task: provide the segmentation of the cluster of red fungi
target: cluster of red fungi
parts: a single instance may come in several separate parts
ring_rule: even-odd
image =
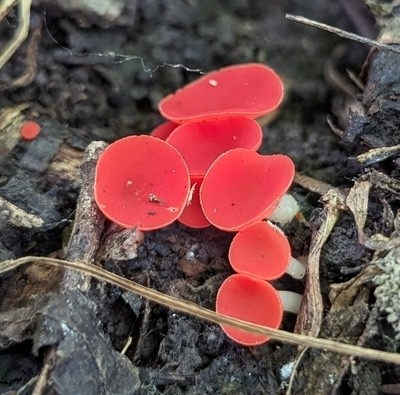
[[[147,135],[130,136],[117,141],[107,147],[99,159],[96,170],[95,197],[100,210],[112,221],[126,228],[135,228],[146,231],[162,228],[177,220],[189,227],[202,228],[212,225],[222,230],[237,232],[230,247],[229,260],[236,273],[223,282],[217,296],[216,309],[218,313],[274,328],[279,327],[284,312],[278,292],[266,280],[277,279],[285,273],[291,256],[288,240],[278,228],[265,220],[273,212],[284,193],[290,188],[294,175],[294,163],[286,155],[262,155],[256,152],[262,141],[262,128],[254,119],[276,110],[283,97],[283,85],[277,74],[270,68],[260,64],[242,64],[228,67],[207,74],[165,98],[159,104],[160,113],[168,120]],[[223,329],[230,338],[241,344],[250,345],[260,344],[268,340],[267,336],[254,334],[223,324]]]

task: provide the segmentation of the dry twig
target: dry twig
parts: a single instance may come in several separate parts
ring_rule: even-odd
[[[313,337],[270,328],[222,315],[191,302],[167,295],[134,282],[115,274],[95,265],[83,262],[75,262],[52,258],[27,256],[14,260],[10,260],[0,263],[0,274],[17,268],[28,263],[45,264],[53,266],[66,268],[86,274],[100,280],[117,286],[125,290],[146,298],[151,301],[177,311],[188,314],[213,323],[233,326],[239,329],[254,333],[266,335],[275,340],[278,340],[286,343],[330,351],[347,355],[392,363],[400,365],[400,354],[366,348],[338,342],[327,339],[322,339]]]
[[[0,53],[0,70],[4,65],[9,60],[19,47],[25,40],[28,36],[30,23],[30,11],[32,0],[19,0],[18,6],[18,19],[19,21],[18,26],[13,37],[2,50]],[[8,11],[18,0],[6,0],[5,3],[0,5],[0,21],[8,12]]]
[[[381,43],[381,42],[357,35],[332,26],[309,19],[302,16],[298,16],[289,14],[284,15],[287,19],[301,23],[321,29],[337,35],[344,38],[365,44],[382,49],[388,50],[396,53],[400,55],[400,49],[388,44]]]

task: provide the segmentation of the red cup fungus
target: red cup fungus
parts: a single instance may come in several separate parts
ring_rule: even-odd
[[[39,134],[41,130],[41,128],[39,124],[33,121],[27,121],[21,126],[20,133],[22,139],[27,140],[34,140]]]
[[[100,209],[107,218],[126,228],[137,228],[144,231],[161,228],[170,224],[180,216],[186,204],[189,194],[190,181],[187,167],[182,157],[176,149],[167,143],[155,137],[142,135],[127,137],[119,140],[107,147],[99,158],[96,169],[95,186],[95,199]]]
[[[161,100],[159,110],[168,121],[153,129],[149,136],[132,136],[116,141],[104,150],[97,163],[94,190],[95,199],[100,209],[107,218],[125,228],[137,228],[144,231],[162,228],[176,220],[192,228],[202,228],[212,225],[225,231],[238,231],[230,246],[229,259],[233,269],[238,273],[230,276],[222,284],[217,294],[216,313],[273,328],[279,328],[283,316],[283,299],[267,280],[277,279],[287,271],[301,279],[305,270],[291,255],[289,243],[284,234],[269,222],[261,222],[270,215],[275,221],[282,222],[290,217],[286,204],[287,199],[280,200],[291,185],[294,175],[294,164],[286,155],[261,155],[255,152],[261,145],[262,131],[260,125],[253,119],[273,112],[283,99],[283,85],[275,71],[265,65],[250,63],[227,67],[211,72]],[[240,344],[250,346],[259,345],[269,340],[269,336],[252,333],[223,324],[222,328],[228,337]],[[21,137],[28,139],[36,137],[38,131],[28,122],[21,131]],[[291,312],[297,310],[301,300],[300,295],[289,295]]]
[[[253,63],[229,66],[209,73],[182,88],[161,100],[159,104],[159,110],[165,118],[178,123],[185,123],[189,121],[196,121],[213,118],[221,118],[229,116],[241,116],[249,118],[256,118],[271,112],[277,108],[283,97],[283,85],[278,75],[270,68],[264,65]]]
[[[262,140],[262,130],[259,124],[255,121],[251,119],[240,117],[228,117],[230,118],[217,119],[187,123],[177,127],[170,135],[166,141],[175,147],[182,155],[188,166],[190,175],[204,175],[212,163],[223,153],[234,148],[244,148],[256,151],[260,147]]]
[[[178,124],[170,121],[167,121],[157,126],[150,132],[150,136],[156,137],[161,139],[165,141],[176,127],[179,126]]]
[[[220,229],[228,231],[237,231],[261,221],[274,209],[282,195],[287,191],[291,184],[294,176],[294,165],[291,159],[284,155],[261,155],[253,151],[241,148],[237,148],[220,155],[207,171],[200,189],[200,199],[204,214],[211,224]]]
[[[268,222],[261,222],[244,229],[238,232],[232,240],[229,251],[229,260],[232,267],[237,273],[246,274],[265,280],[272,280],[281,277],[287,270],[291,257],[291,252],[289,243],[286,237],[280,229]]]
[[[216,312],[220,314],[276,329],[280,326],[283,316],[283,306],[279,295],[272,285],[265,281],[243,274],[235,274],[230,276],[222,283],[217,294],[216,303]],[[268,336],[260,334],[256,334],[241,330],[231,326],[223,324],[221,326],[228,337],[240,344],[248,346],[252,346],[259,345],[269,340]]]
[[[191,187],[187,204],[178,220],[181,223],[189,227],[194,228],[203,228],[207,227],[211,225],[207,219],[204,214],[200,203],[199,192],[200,187],[204,177],[198,176],[191,177]]]

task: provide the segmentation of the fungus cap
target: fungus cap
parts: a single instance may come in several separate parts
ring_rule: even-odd
[[[39,134],[41,130],[41,127],[37,122],[33,121],[27,121],[22,125],[20,129],[20,133],[21,137],[25,140],[34,140]]]
[[[220,314],[276,329],[280,326],[283,316],[283,306],[279,294],[268,282],[243,274],[236,274],[230,276],[222,283],[217,294],[216,303],[216,312]],[[260,334],[256,334],[238,329],[228,325],[223,324],[221,326],[226,335],[236,342],[241,344],[250,346],[259,345],[269,340],[268,336]]]
[[[132,136],[121,139],[108,146],[99,158],[96,169],[95,186],[95,199],[101,211],[112,221],[126,228],[137,228],[141,230],[151,230],[163,227],[171,223],[181,215],[188,198],[190,181],[187,167],[182,157],[176,149],[167,143],[157,138],[145,135],[140,136]]]
[[[194,228],[205,228],[211,225],[207,219],[204,214],[200,203],[199,192],[200,186],[203,181],[203,177],[199,176],[191,177],[191,187],[188,201],[181,215],[178,219],[179,222],[189,227]]]
[[[284,155],[262,155],[246,149],[237,148],[220,155],[207,171],[200,189],[200,198],[203,211],[209,222],[219,229],[230,231],[237,231],[261,221],[274,209],[282,195],[290,188],[294,175],[294,165],[291,159]]]
[[[183,123],[190,121],[231,116],[242,116],[250,118],[256,118],[271,112],[277,108],[283,97],[283,85],[279,77],[273,69],[261,64],[251,63],[230,66],[207,74],[166,97],[159,104],[159,110],[164,117],[174,122]]]
[[[283,232],[277,227],[267,222],[261,222],[244,229],[238,232],[232,240],[229,251],[229,260],[232,267],[237,273],[246,274],[265,280],[272,280],[281,277],[286,271],[291,258],[291,252],[289,243]]]
[[[170,121],[167,121],[157,126],[150,132],[150,136],[156,137],[160,139],[165,141],[176,127],[178,126],[178,124]]]
[[[255,121],[251,119],[240,117],[230,117],[226,118],[209,120],[188,123],[178,126],[170,135],[166,141],[175,147],[182,155],[188,166],[190,175],[204,175],[212,163],[223,153],[234,148],[244,148],[256,151],[260,147],[262,140],[262,130],[259,124]]]

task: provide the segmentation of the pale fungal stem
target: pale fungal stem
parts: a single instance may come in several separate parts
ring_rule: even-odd
[[[295,258],[291,257],[286,273],[293,277],[294,278],[300,280],[304,278],[306,270],[306,267],[304,263],[303,263],[299,260]]]
[[[281,224],[285,224],[291,221],[295,215],[299,212],[299,206],[296,200],[289,194],[282,195],[282,197],[274,211],[268,216],[269,221],[270,220]]]
[[[282,301],[282,303],[284,311],[296,314],[298,314],[302,300],[303,295],[290,291],[285,291],[279,290],[278,292]]]

